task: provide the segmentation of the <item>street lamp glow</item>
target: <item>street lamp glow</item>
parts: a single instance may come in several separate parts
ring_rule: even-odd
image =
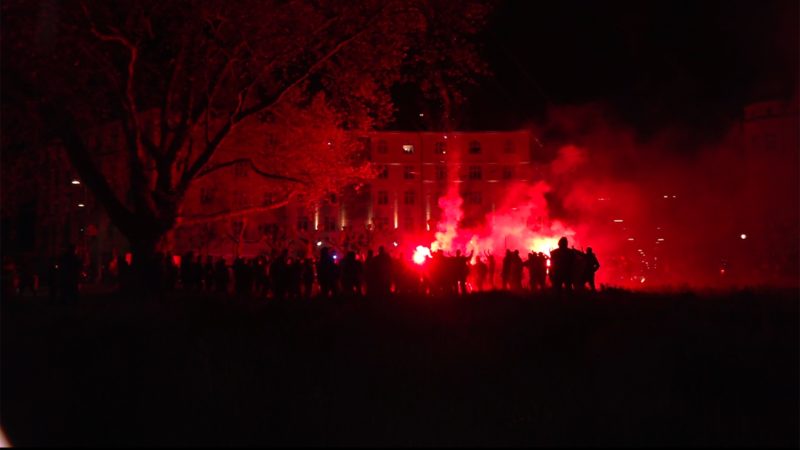
[[[741,239],[744,240],[747,238],[747,235],[743,233],[740,236]]]
[[[85,204],[81,203],[77,203],[79,204],[77,205],[80,209],[81,208],[85,207]]]
[[[73,179],[71,182],[71,184],[75,185],[79,185],[82,183],[77,179]]]
[[[622,223],[625,221],[622,219],[614,219],[613,222],[618,223]]]
[[[318,247],[322,246],[322,241],[317,241],[316,246],[318,246]]]

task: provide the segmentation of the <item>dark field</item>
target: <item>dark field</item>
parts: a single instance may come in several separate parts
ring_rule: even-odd
[[[4,299],[2,323],[2,425],[12,445],[137,445],[197,444],[202,445],[638,445],[798,445],[798,292],[715,295],[672,294],[664,295],[607,292],[565,301],[494,294],[463,299],[414,299],[276,302],[236,301],[181,295],[161,301],[124,300],[113,296],[88,297],[77,307],[47,305],[42,301]]]

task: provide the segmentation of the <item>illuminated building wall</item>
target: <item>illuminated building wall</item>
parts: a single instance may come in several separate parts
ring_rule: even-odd
[[[198,250],[203,253],[253,255],[287,242],[300,253],[310,243],[322,242],[342,248],[352,244],[373,246],[388,245],[410,234],[418,235],[434,228],[440,214],[437,200],[444,192],[450,179],[457,183],[464,198],[465,221],[480,221],[499,201],[508,185],[515,181],[526,181],[535,177],[531,160],[531,134],[527,131],[507,132],[375,132],[363,137],[366,153],[378,172],[377,178],[356,190],[352,186],[326,197],[316,206],[309,206],[301,199],[278,209],[251,214],[232,220],[225,220],[179,229],[175,241],[177,251]],[[267,203],[274,186],[249,171],[248,166],[234,166],[197,181],[188,192],[184,213],[204,212],[208,213],[256,204],[262,200]]]

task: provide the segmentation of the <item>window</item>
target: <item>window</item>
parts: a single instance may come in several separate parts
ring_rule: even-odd
[[[330,216],[326,216],[324,219],[324,230],[327,231],[335,231],[337,230],[337,226],[335,218]]]
[[[435,154],[439,155],[443,155],[446,154],[446,143],[444,142],[436,142],[435,145]]]
[[[329,198],[329,202],[332,204],[338,203],[337,202],[337,196],[335,193],[331,193]]]
[[[305,216],[302,216],[298,218],[297,226],[297,230],[300,231],[308,231],[309,229],[309,218]]]
[[[482,174],[481,167],[479,166],[470,166],[469,169],[469,179],[472,180],[481,180],[482,178]]]
[[[480,154],[481,152],[481,146],[479,142],[480,141],[474,140],[469,143],[469,153],[472,154]]]
[[[402,145],[403,154],[413,154],[414,152],[414,145],[410,144],[406,144]]]
[[[387,152],[387,144],[385,140],[379,140],[377,145],[377,149],[379,154],[386,154]]]
[[[508,154],[513,153],[515,153],[515,147],[513,141],[509,139],[505,141],[504,146],[504,152]]]
[[[212,189],[206,188],[201,188],[200,195],[200,203],[203,205],[207,205],[213,203],[213,201],[214,193]]]
[[[508,180],[513,178],[513,168],[509,166],[504,166],[502,170],[502,177],[504,180]]]
[[[404,179],[414,179],[415,175],[413,170],[413,166],[405,166],[404,169]]]
[[[247,176],[248,166],[246,162],[240,162],[236,164],[235,164],[234,168],[235,176],[238,177],[245,177]]]
[[[447,171],[445,166],[436,166],[436,179],[439,180],[445,180],[447,176]]]
[[[385,165],[381,165],[376,167],[378,172],[377,177],[379,179],[388,179],[389,177],[389,167]]]
[[[378,196],[377,200],[379,205],[387,205],[388,203],[388,192],[386,191],[378,191]]]
[[[481,192],[477,191],[478,192],[468,192],[465,196],[469,204],[481,204],[482,202],[482,196]]]
[[[415,199],[416,195],[415,191],[411,190],[404,192],[404,204],[407,205],[414,205],[415,203]]]

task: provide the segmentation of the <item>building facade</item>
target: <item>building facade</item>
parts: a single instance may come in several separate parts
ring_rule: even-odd
[[[276,209],[178,229],[175,238],[177,251],[195,250],[205,254],[220,255],[256,255],[288,242],[300,252],[307,246],[319,243],[343,248],[389,246],[413,236],[419,238],[435,231],[441,212],[438,201],[452,184],[456,185],[463,200],[464,224],[477,224],[498,205],[509,183],[529,181],[537,177],[531,157],[536,142],[528,130],[505,132],[373,132],[361,137],[365,155],[375,169],[376,177],[361,187],[349,186],[311,205],[302,198]],[[196,183],[187,196],[185,212],[218,211],[270,204],[275,187],[250,171],[246,164],[229,168]]]

